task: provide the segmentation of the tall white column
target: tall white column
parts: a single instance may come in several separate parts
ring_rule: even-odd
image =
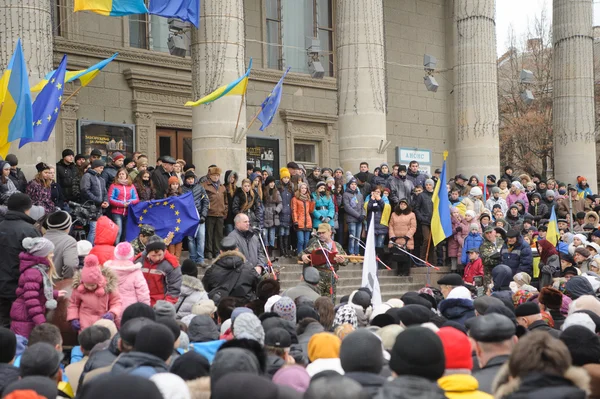
[[[456,26],[456,50],[455,82],[454,86],[456,157],[457,172],[469,175],[477,173],[481,176],[492,174],[498,175],[500,168],[498,127],[499,123],[497,94],[498,90],[497,81],[495,7],[495,0],[455,0],[454,7]]]
[[[218,88],[235,80],[246,72],[245,56],[244,18],[243,0],[202,0],[200,28],[192,31],[192,97],[196,100]],[[237,144],[233,143],[238,112],[240,108],[241,96],[226,96],[208,105],[201,105],[193,108],[192,117],[192,137],[193,161],[200,174],[205,173],[209,165],[215,164],[222,168],[224,173],[226,169],[233,169],[240,173],[245,171],[246,163],[246,139]],[[246,109],[243,105],[238,130],[246,127]]]
[[[596,148],[595,139],[593,33],[592,29],[593,15],[593,0],[553,0],[553,38],[554,46],[553,117],[555,168],[555,179],[572,184],[576,184],[576,177],[580,175],[585,176],[593,192],[597,192]]]
[[[3,73],[12,56],[18,39],[21,38],[26,63],[29,70],[30,84],[33,85],[39,82],[53,68],[53,35],[51,15],[51,2],[46,0],[0,0],[0,75]],[[56,161],[57,154],[54,133],[46,143],[31,143],[18,150],[18,141],[12,144],[10,152],[16,154],[19,160],[19,165],[28,176],[32,176],[35,171],[34,165],[41,161],[52,163]]]
[[[372,170],[387,159],[386,154],[379,154],[378,149],[382,140],[386,141],[386,96],[383,19],[383,0],[337,0],[336,42],[337,46],[337,70],[339,119],[338,120],[341,167],[345,170],[356,171],[361,161],[369,162]]]

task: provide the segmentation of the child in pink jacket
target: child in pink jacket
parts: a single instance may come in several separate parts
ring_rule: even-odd
[[[148,285],[144,276],[141,270],[143,264],[139,263],[133,263],[134,254],[134,250],[129,242],[122,242],[115,247],[114,254],[114,260],[107,261],[104,266],[112,270],[116,275],[118,279],[118,287],[123,311],[130,305],[139,302],[150,305],[150,295]]]
[[[67,310],[67,319],[75,331],[83,330],[92,325],[100,319],[104,319],[113,320],[118,326],[118,321],[121,314],[121,301],[118,289],[118,279],[112,270],[108,268],[102,268],[99,263],[98,258],[94,255],[89,255],[85,258],[83,270],[77,272],[73,280],[73,290],[70,300],[70,304]]]

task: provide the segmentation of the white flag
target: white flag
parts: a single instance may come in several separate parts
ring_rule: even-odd
[[[377,275],[378,268],[377,263],[377,259],[375,247],[375,233],[374,231],[375,227],[374,214],[373,212],[367,235],[367,237],[365,253],[363,265],[362,282],[361,287],[368,287],[372,293],[372,303],[374,310],[382,304],[381,292]]]

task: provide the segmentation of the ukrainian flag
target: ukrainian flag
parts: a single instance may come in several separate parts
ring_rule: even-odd
[[[433,213],[431,223],[431,232],[433,240],[433,244],[436,245],[452,235],[452,225],[450,211],[450,205],[448,197],[448,192],[446,182],[446,160],[448,153],[446,150],[443,155],[444,159],[442,171],[432,197],[433,203]]]
[[[550,242],[556,247],[560,239],[560,235],[557,223],[557,217],[555,211],[555,206],[553,206],[551,212],[550,219],[547,228],[547,232],[546,239]]]
[[[10,142],[23,138],[29,138],[33,137],[33,125],[32,102],[28,78],[28,72],[25,61],[20,38],[19,39],[14,53],[0,81],[0,155],[5,158],[10,148]]]
[[[82,87],[87,86],[100,72],[107,65],[117,57],[119,53],[115,53],[114,55],[109,58],[102,61],[84,70],[71,71],[67,71],[65,77],[65,84],[79,79]],[[45,76],[45,78],[33,87],[31,89],[32,92],[38,92],[42,90],[57,70],[53,70]]]
[[[245,95],[247,87],[248,81],[249,76],[252,68],[252,57],[249,63],[248,71],[242,76],[233,82],[227,85],[220,87],[211,93],[204,97],[194,102],[192,101],[187,102],[185,105],[186,106],[194,107],[203,104],[207,104],[212,102],[224,96],[229,95]]]
[[[120,16],[124,16],[132,14],[145,14],[149,12],[145,5],[144,0],[75,0],[74,8],[74,12],[81,11],[91,11],[102,15],[119,17]]]

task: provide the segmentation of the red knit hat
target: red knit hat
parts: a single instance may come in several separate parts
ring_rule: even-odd
[[[473,366],[472,351],[471,344],[467,336],[462,332],[452,327],[443,327],[436,333],[442,342],[446,361],[446,370],[453,369],[465,369],[472,370]]]
[[[179,184],[179,178],[176,176],[171,176],[168,180],[168,182],[169,186],[173,184]]]
[[[105,291],[104,288],[106,284],[106,281],[102,273],[101,267],[98,260],[97,256],[92,254],[87,256],[84,261],[84,266],[81,272],[81,277],[80,279],[81,283],[78,288],[80,293],[84,293],[86,289],[83,284],[97,284],[96,295],[101,296],[105,295]]]
[[[577,176],[577,179],[578,183],[582,183],[583,181],[587,181],[587,179],[583,176]]]

